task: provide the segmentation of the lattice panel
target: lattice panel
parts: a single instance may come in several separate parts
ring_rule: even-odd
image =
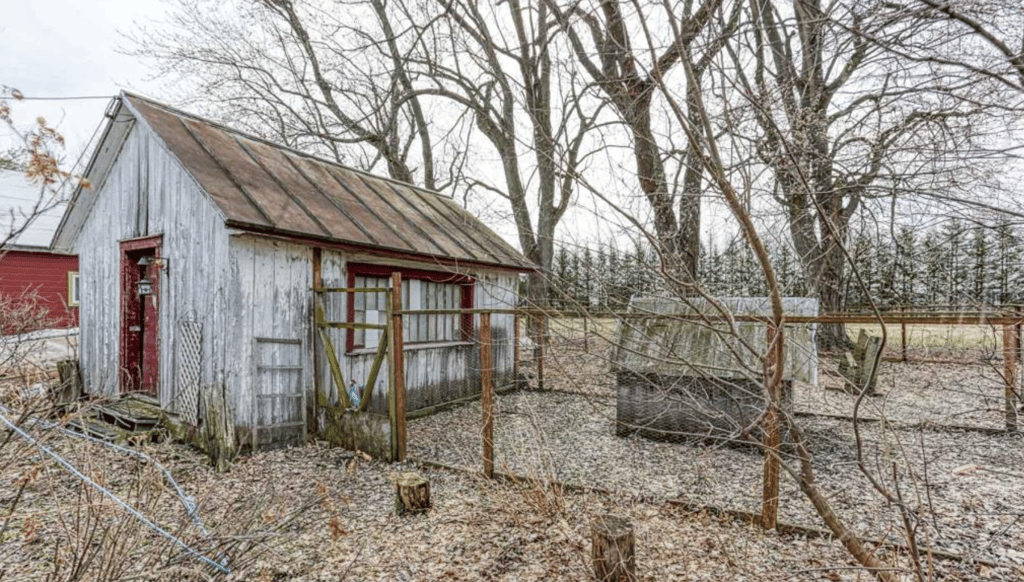
[[[198,322],[182,320],[179,324],[178,335],[178,347],[176,377],[177,386],[175,404],[175,409],[184,421],[193,426],[198,426],[199,394],[202,357],[202,324]]]

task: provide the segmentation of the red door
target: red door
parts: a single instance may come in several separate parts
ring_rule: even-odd
[[[121,242],[121,313],[120,348],[121,392],[143,392],[156,396],[159,377],[158,320],[161,235]]]

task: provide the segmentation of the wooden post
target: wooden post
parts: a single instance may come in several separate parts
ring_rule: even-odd
[[[1017,374],[1016,370],[1017,348],[1017,337],[1014,325],[1004,325],[1003,332],[1004,383],[1005,387],[1005,427],[1007,432],[1014,432],[1018,430],[1016,408],[1016,394]]]
[[[415,472],[402,472],[395,480],[395,513],[400,516],[413,513],[421,513],[427,511],[431,506],[429,481]]]
[[[779,385],[772,387],[765,423],[762,506],[762,528],[773,529],[777,526],[780,479],[780,465],[779,452],[781,444],[781,432],[780,409],[781,391]],[[766,361],[764,369],[764,381],[768,383],[781,363],[781,338],[775,325],[769,323],[767,331],[767,344]]]
[[[537,338],[536,349],[537,373],[537,390],[544,390],[544,348],[545,336],[544,334],[545,324],[543,315],[538,314],[536,318],[536,334]]]
[[[311,335],[309,344],[312,348],[312,357],[313,363],[312,382],[314,393],[311,405],[312,413],[307,415],[313,424],[312,431],[315,435],[322,428],[316,425],[319,417],[318,410],[321,394],[325,395],[323,400],[327,401],[328,396],[323,389],[320,375],[321,365],[321,358],[317,344],[317,339],[320,329],[318,325],[317,309],[320,299],[320,294],[317,290],[323,288],[322,271],[322,248],[312,248],[312,278],[313,288],[311,312],[312,320]]]
[[[395,460],[400,462],[405,460],[406,452],[406,398],[404,378],[404,355],[402,311],[402,278],[400,272],[393,272],[391,279],[392,344],[393,348],[392,362],[393,366],[392,370],[394,394],[394,438],[395,448],[394,452]]]
[[[908,361],[907,352],[907,328],[905,320],[906,315],[905,314],[906,308],[901,306],[901,315],[904,319],[901,323],[901,361],[905,363]]]
[[[595,577],[600,582],[632,582],[636,580],[635,538],[632,526],[628,520],[622,517],[610,515],[603,515],[595,518],[591,523],[592,543],[592,558]]]
[[[480,352],[482,392],[481,398],[483,419],[482,430],[483,452],[483,464],[485,477],[493,478],[494,462],[493,437],[493,404],[494,392],[492,343],[490,319],[490,313],[480,313]]]
[[[518,389],[519,385],[519,370],[520,348],[520,319],[518,313],[513,314],[513,372],[512,377]]]

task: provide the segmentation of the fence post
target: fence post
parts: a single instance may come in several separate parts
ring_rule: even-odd
[[[1017,336],[1014,324],[1005,324],[1003,328],[1004,383],[1005,387],[1005,427],[1007,432],[1015,432],[1017,428],[1016,400],[1017,361]]]
[[[482,396],[481,400],[482,406],[483,421],[482,430],[484,475],[489,478],[493,477],[494,464],[493,433],[494,418],[493,413],[494,386],[493,375],[493,361],[490,313],[480,313],[480,350]]]
[[[901,360],[904,364],[908,361],[907,350],[907,337],[906,314],[906,307],[902,305],[901,310]]]
[[[772,386],[765,420],[763,492],[762,493],[762,528],[773,529],[777,526],[780,481],[780,460],[778,456],[781,444],[781,427],[779,405],[781,398],[780,385]],[[764,369],[764,381],[768,383],[781,363],[781,348],[777,326],[770,322],[767,328],[767,342],[766,363]]]
[[[543,314],[538,314],[536,318],[536,334],[537,340],[536,347],[537,369],[537,390],[544,390],[544,362],[545,322]]]
[[[520,341],[520,318],[518,312],[513,315],[513,364],[512,375],[513,381],[517,387],[520,387],[519,378]]]
[[[405,460],[406,454],[406,395],[404,379],[404,349],[403,338],[401,273],[393,272],[391,278],[391,286],[392,342],[393,350],[392,361],[393,367],[392,371],[394,392],[394,418],[393,422],[394,438],[394,456],[396,461],[400,462]]]

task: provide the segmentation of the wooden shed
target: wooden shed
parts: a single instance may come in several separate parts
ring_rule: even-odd
[[[332,361],[353,393],[366,383],[381,334],[369,325],[385,320],[385,293],[313,292],[317,289],[386,288],[393,273],[401,273],[403,309],[514,308],[520,274],[535,268],[520,253],[464,209],[443,195],[348,168],[253,137],[136,95],[124,93],[108,107],[106,127],[85,174],[93,188],[78,190],[59,230],[56,244],[80,255],[81,315],[80,363],[85,391],[98,396],[139,393],[151,396],[162,409],[186,425],[198,423],[197,391],[222,391],[237,443],[259,446],[296,441],[313,422],[317,397],[339,401]],[[455,314],[408,315],[403,332],[407,410],[414,411],[479,392],[473,317]],[[495,383],[512,383],[514,323],[511,314],[493,316]],[[370,390],[370,410],[385,412],[386,366]],[[315,325],[319,320],[367,324],[359,329]]]
[[[761,358],[767,351],[767,321],[771,314],[771,304],[767,297],[723,297],[712,301],[699,297],[684,298],[634,297],[630,304],[631,316],[620,323],[612,367],[617,381],[617,433],[621,436],[635,433],[648,438],[673,441],[699,439],[731,441],[743,429],[759,418],[766,405],[763,387],[763,365]],[[782,408],[791,413],[793,384],[817,385],[818,363],[815,342],[816,325],[804,323],[789,323],[784,326]],[[815,317],[818,313],[818,302],[815,298],[788,297],[781,299],[785,316]]]

